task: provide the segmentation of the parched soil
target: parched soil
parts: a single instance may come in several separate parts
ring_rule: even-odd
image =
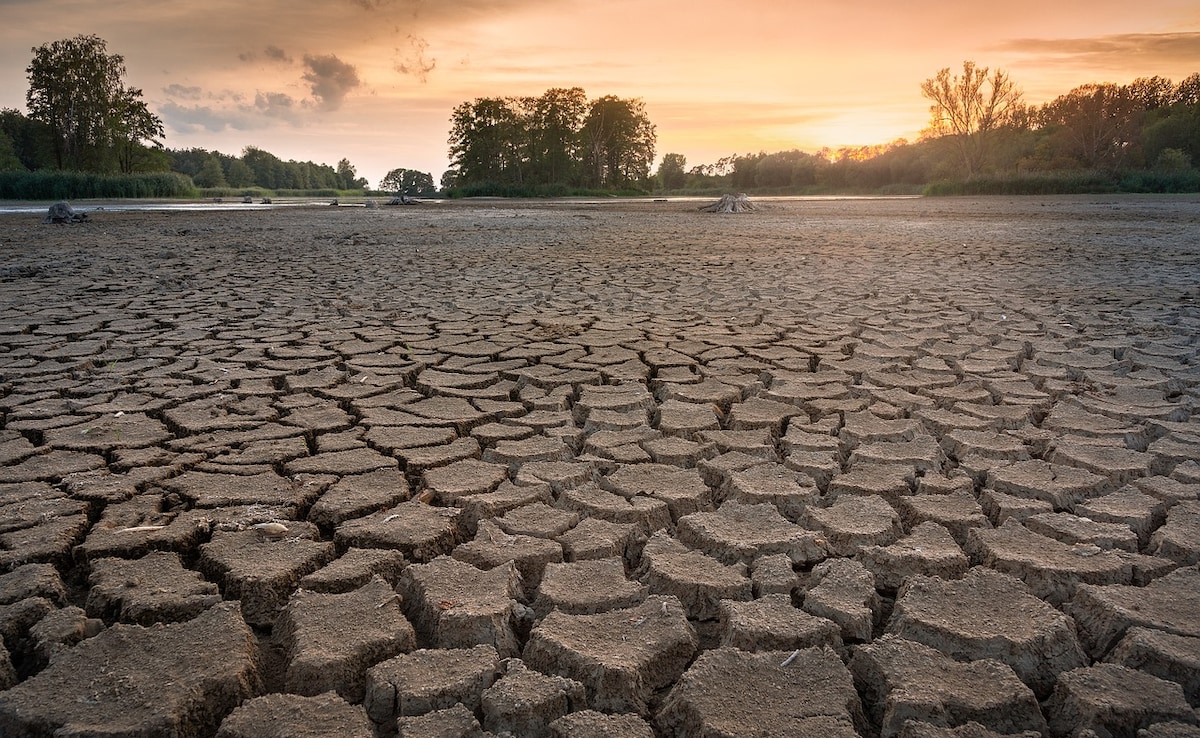
[[[0,215],[0,736],[83,736],[978,736],[1002,734],[1200,735],[1200,198],[1083,196],[1058,198],[762,200],[753,214],[700,213],[697,202],[454,202],[381,209],[319,207],[193,212],[94,212],[87,223],[42,226],[40,216]]]

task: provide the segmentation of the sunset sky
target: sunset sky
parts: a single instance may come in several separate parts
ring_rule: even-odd
[[[437,181],[448,165],[447,139],[452,108],[475,97],[537,95],[552,87],[583,87],[591,99],[607,94],[642,98],[658,134],[657,153],[682,153],[691,167],[731,154],[881,143],[916,136],[929,117],[918,85],[944,67],[960,70],[964,59],[1008,71],[1032,103],[1044,102],[1080,84],[1158,75],[1177,81],[1200,69],[1200,3],[1195,0],[997,0],[993,2],[861,0],[353,0],[0,0],[0,106],[24,110],[31,47],[80,34],[97,34],[126,59],[128,85],[143,88],[145,101],[165,122],[167,147],[200,147],[237,155],[250,144],[284,158],[334,164],[345,156],[373,186],[393,167],[429,171]]]

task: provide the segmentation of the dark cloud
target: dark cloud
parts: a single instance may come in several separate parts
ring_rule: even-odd
[[[435,58],[426,58],[428,44],[424,39],[410,35],[406,37],[407,47],[395,49],[394,68],[399,73],[414,76],[423,83],[428,81],[428,74],[436,68],[437,62]]]
[[[168,129],[182,133],[205,131],[216,133],[227,129],[242,130],[260,129],[268,125],[267,121],[248,113],[245,109],[240,107],[231,109],[204,105],[182,106],[172,101],[158,106],[157,111]]]
[[[303,79],[310,84],[312,96],[316,100],[318,109],[329,111],[338,109],[348,94],[362,84],[354,66],[340,60],[335,54],[319,56],[304,55],[304,65],[308,71],[303,74]]]
[[[1027,38],[1010,40],[998,46],[1002,50],[1019,52],[1037,57],[1037,63],[1049,65],[1066,63],[1099,67],[1128,67],[1133,59],[1155,64],[1188,63],[1200,58],[1200,32],[1187,33],[1137,34],[1121,34],[1088,38],[1061,39]]]
[[[293,59],[282,49],[273,45],[268,45],[264,51],[264,55],[271,60],[286,63],[292,63]]]
[[[284,93],[260,92],[255,96],[254,109],[258,112],[268,117],[281,119],[295,122],[302,105],[291,96]]]
[[[171,97],[189,100],[199,100],[202,95],[202,91],[200,87],[196,86],[188,86],[177,84],[171,84],[163,88],[163,92]]]

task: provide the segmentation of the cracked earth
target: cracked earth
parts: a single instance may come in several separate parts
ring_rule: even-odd
[[[31,215],[0,215],[0,734],[16,736],[879,736],[983,738],[1004,735],[1200,737],[1200,202],[1191,196],[1029,198],[764,201],[758,214],[708,215],[689,202],[453,202],[392,209],[316,208],[198,212],[94,212],[89,223],[48,227]]]

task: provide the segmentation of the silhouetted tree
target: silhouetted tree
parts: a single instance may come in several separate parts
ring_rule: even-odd
[[[674,190],[683,188],[686,181],[686,158],[683,154],[667,153],[663,157],[658,169],[657,176],[663,189]]]
[[[646,115],[641,99],[623,99],[609,95],[592,102],[580,133],[586,161],[586,182],[592,186],[605,187],[621,187],[640,182],[648,178],[655,151],[655,128]]]
[[[921,85],[922,95],[930,100],[931,123],[930,130],[935,136],[952,136],[959,151],[968,176],[978,172],[987,153],[991,132],[1009,123],[1021,99],[1021,92],[1005,72],[997,70],[989,77],[989,68],[977,68],[974,62],[964,61],[962,75],[951,75],[950,68],[942,68],[935,77],[925,80]]]
[[[30,117],[48,125],[53,132],[55,161],[58,168],[71,168],[101,171],[108,169],[114,161],[121,171],[132,171],[136,150],[144,141],[156,144],[155,139],[164,135],[161,120],[150,112],[141,98],[142,90],[124,86],[125,64],[121,55],[107,53],[106,42],[95,35],[80,35],[33,48],[33,58],[26,70],[30,86],[26,98]]]
[[[419,171],[403,168],[396,168],[387,173],[378,186],[380,190],[400,194],[414,196],[429,195],[436,192],[432,175]]]

